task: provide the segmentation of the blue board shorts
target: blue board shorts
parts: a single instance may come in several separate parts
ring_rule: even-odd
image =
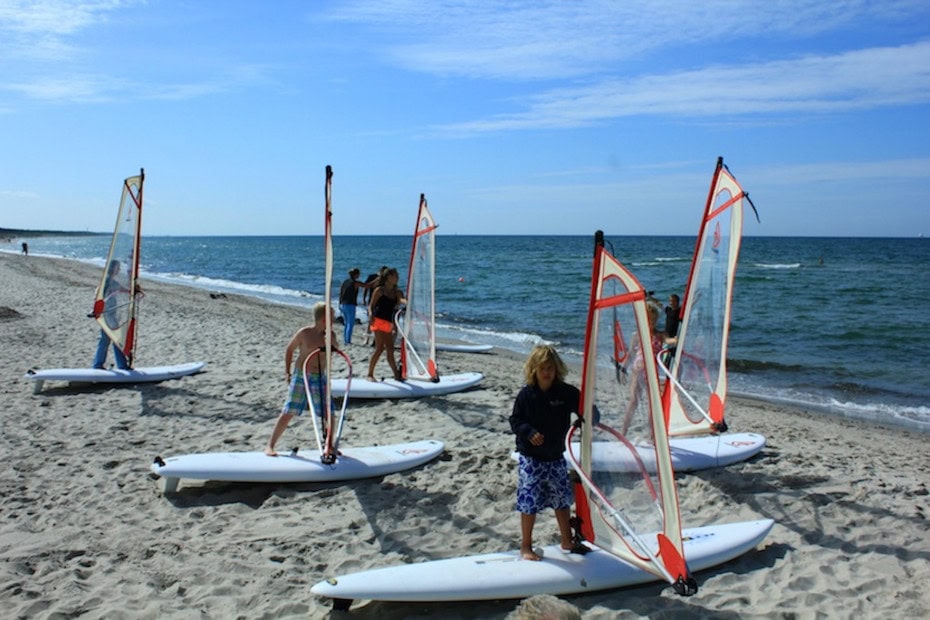
[[[308,400],[304,383],[303,373],[299,370],[292,377],[289,388],[288,395],[281,412],[283,414],[302,416],[304,411],[308,409]],[[322,394],[327,384],[326,374],[309,374],[308,381],[315,410],[318,416],[322,417],[323,413],[322,400]]]
[[[517,493],[516,510],[525,514],[536,514],[545,508],[552,508],[556,510],[569,509],[573,501],[573,492],[565,459],[561,458],[554,461],[542,461],[520,454],[519,459],[519,467]]]

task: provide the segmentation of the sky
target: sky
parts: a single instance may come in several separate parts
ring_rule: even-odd
[[[112,231],[123,179],[145,169],[143,229],[145,235],[228,235],[323,234],[324,166],[333,166],[333,234],[413,234],[420,193],[425,193],[441,234],[528,234],[695,235],[718,155],[758,207],[760,221],[747,217],[744,235],[930,237],[930,2],[923,0],[642,1],[638,0],[507,1],[415,0],[272,1],[102,0],[81,2],[0,0],[0,228]]]

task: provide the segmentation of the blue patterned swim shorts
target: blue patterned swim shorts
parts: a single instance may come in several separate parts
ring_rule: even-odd
[[[535,514],[546,508],[552,508],[556,510],[570,508],[573,501],[572,485],[568,476],[567,464],[564,459],[558,459],[554,461],[540,461],[520,454],[519,459],[519,467],[516,510],[525,514]]]

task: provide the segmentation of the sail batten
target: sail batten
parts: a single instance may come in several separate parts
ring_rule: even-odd
[[[576,513],[581,534],[590,542],[634,565],[672,583],[693,583],[683,558],[681,528],[677,496],[661,399],[645,290],[635,277],[605,249],[600,231],[596,239],[582,373],[579,426],[571,430],[566,438],[566,448],[580,479],[576,489]],[[614,444],[611,449],[628,462],[628,467],[606,470],[593,467],[592,447],[603,442]],[[653,463],[646,465],[641,455],[648,452]],[[576,445],[572,437],[580,431],[580,440]]]
[[[138,288],[143,198],[144,170],[140,170],[139,175],[129,177],[124,180],[116,223],[100,283],[95,292],[93,315],[102,329],[125,356],[129,367],[133,366],[135,345],[137,338]]]

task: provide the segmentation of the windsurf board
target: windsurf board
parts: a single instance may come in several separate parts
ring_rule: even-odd
[[[448,394],[464,390],[478,385],[484,378],[483,374],[476,372],[466,372],[457,374],[441,375],[438,382],[411,380],[403,382],[392,379],[387,379],[380,381],[368,381],[362,378],[356,378],[352,380],[348,393],[349,398],[368,399],[392,399],[415,398]],[[346,379],[332,379],[332,386],[333,394],[344,394],[346,390]]]
[[[473,353],[479,353],[488,352],[493,349],[493,345],[468,344],[460,343],[455,344],[451,343],[439,343],[437,342],[435,346],[437,351],[439,351]]]
[[[341,453],[333,464],[322,464],[319,450],[311,449],[294,453],[280,452],[274,458],[262,452],[226,452],[191,454],[165,458],[157,457],[150,467],[152,472],[165,479],[165,493],[176,492],[180,479],[273,483],[343,481],[386,475],[419,466],[439,456],[444,448],[443,442],[435,440],[422,440],[414,442],[380,446],[340,448]]]
[[[113,368],[109,369],[81,368],[66,368],[29,370],[23,377],[35,381],[34,388],[34,393],[40,393],[45,381],[65,381],[73,383],[149,383],[178,378],[199,372],[204,366],[205,362],[193,362],[183,364],[163,366],[141,367],[126,370]]]
[[[765,447],[765,436],[753,433],[722,433],[724,434],[669,439],[670,451],[673,470],[677,472],[696,471],[721,467],[746,460],[760,452]],[[632,458],[630,451],[618,442],[592,442],[592,467],[599,471],[635,471],[641,462],[651,474],[656,471],[654,447],[648,443],[636,444],[639,462]],[[519,457],[519,452],[512,452],[510,457],[516,461]],[[571,463],[567,453],[564,453],[566,460]]]
[[[577,594],[641,584],[659,580],[655,575],[634,567],[606,551],[592,546],[589,553],[581,555],[563,551],[558,544],[543,547],[543,559],[539,561],[523,560],[519,551],[492,553],[379,568],[326,579],[310,588],[313,594],[341,601],[343,607],[353,599],[412,602],[511,599],[543,594],[558,595]],[[692,571],[702,570],[727,562],[753,549],[767,536],[774,523],[770,518],[682,530],[685,555]],[[655,542],[656,535],[643,537]]]

